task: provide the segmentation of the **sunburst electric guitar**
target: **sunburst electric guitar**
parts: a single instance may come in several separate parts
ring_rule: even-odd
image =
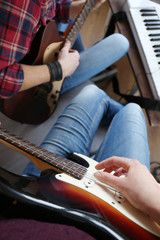
[[[0,107],[2,112],[7,116],[12,119],[22,123],[33,124],[39,124],[43,122],[50,117],[50,116],[54,111],[57,105],[59,98],[64,79],[58,81],[54,81],[53,84],[47,85],[43,84],[25,91],[17,93],[15,96],[9,99],[0,99]],[[50,21],[45,28],[42,27],[35,38],[31,47],[31,51],[25,57],[21,62],[22,63],[32,65],[44,64],[50,62],[56,61],[57,54],[62,47],[65,41],[68,40],[71,42],[71,47],[72,47],[85,21],[95,2],[95,0],[87,0],[78,16],[75,20],[73,24],[69,27],[63,35],[58,32],[57,27],[55,21]]]
[[[38,219],[42,219],[46,217],[55,222],[59,221],[63,223],[65,220],[67,224],[72,224],[88,231],[98,239],[139,239],[152,240],[160,238],[160,227],[148,216],[131,206],[127,200],[115,189],[110,186],[103,184],[94,178],[95,166],[97,162],[87,157],[78,154],[74,154],[74,162],[72,158],[68,159],[58,156],[31,143],[16,136],[1,128],[0,131],[0,142],[20,152],[26,156],[40,169],[45,172],[40,178],[31,178],[19,176],[8,172],[0,168],[0,184],[1,206],[1,210],[8,209],[16,209],[19,214],[23,214],[27,205],[31,210],[27,212],[27,216],[34,218],[39,212]],[[3,206],[2,199],[5,199]],[[11,199],[10,203],[7,199]]]

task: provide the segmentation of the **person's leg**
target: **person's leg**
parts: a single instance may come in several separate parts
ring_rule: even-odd
[[[146,124],[145,118],[143,113],[138,104],[130,103],[118,112],[113,119],[105,138],[100,148],[95,157],[95,160],[99,162],[103,160],[112,156],[117,156],[130,158],[139,160],[141,163],[146,165],[150,169],[149,149],[148,144]]]
[[[69,90],[74,87],[79,85],[94,76],[101,72],[110,66],[121,58],[127,53],[129,46],[128,40],[122,35],[120,34],[114,34],[102,40],[88,49],[80,53],[80,63],[75,72],[70,76],[64,79],[64,82],[62,88],[61,94]]]
[[[87,156],[89,155],[91,145],[96,131],[104,115],[106,115],[106,122],[110,123],[115,114],[124,107],[121,104],[113,100],[106,95],[107,94],[94,85],[90,85],[81,90],[81,91],[71,102],[58,119],[41,145],[41,147],[47,150],[56,154],[64,157],[68,157],[68,154],[75,152],[83,154]],[[39,175],[40,171],[35,168],[31,162],[24,171],[24,175]]]

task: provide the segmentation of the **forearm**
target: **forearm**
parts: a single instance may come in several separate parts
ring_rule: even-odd
[[[10,66],[8,75],[2,74],[2,71],[0,72],[2,76],[0,79],[1,86],[0,91],[0,97],[4,98],[11,97],[20,91],[26,90],[33,87],[52,81],[57,81],[71,75],[75,70],[79,64],[79,56],[80,58],[78,51],[74,50],[70,50],[70,45],[71,45],[69,41],[66,41],[58,56],[58,62],[53,63],[48,66],[46,65],[30,65],[16,64],[17,68],[16,69],[14,64],[14,69]],[[19,76],[19,78],[16,77]]]
[[[21,91],[37,86],[41,84],[46,83],[50,81],[50,75],[49,70],[47,66],[47,65],[32,66],[30,65],[22,65],[22,67],[24,74],[24,80],[22,85],[20,89],[20,91]]]

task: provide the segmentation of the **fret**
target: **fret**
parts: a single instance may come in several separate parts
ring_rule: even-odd
[[[84,176],[85,172],[84,173],[84,168],[83,168],[80,166],[77,167],[79,168],[75,167],[77,168],[72,168],[69,170],[71,174],[77,175],[75,176],[78,178],[82,178]],[[80,171],[79,172],[79,170],[80,170]]]
[[[69,174],[78,179],[82,179],[82,178],[87,171],[87,169],[83,166],[82,166],[77,163],[70,160],[64,158],[46,150],[47,149],[42,149],[41,147],[29,142],[28,140],[24,140],[21,138],[13,134],[12,134],[5,130],[0,128],[0,139],[1,139],[19,149],[39,159],[40,160],[44,161],[54,167],[59,169],[60,170]]]
[[[76,19],[66,39],[70,41],[71,43],[71,47],[72,47],[82,26],[84,23],[89,13],[95,2],[95,0],[87,0],[81,11],[79,15]]]
[[[60,163],[58,162],[62,161],[62,157],[59,156],[54,154],[54,153],[48,151],[44,149],[43,148],[43,153],[41,150],[41,154],[38,155],[38,157],[44,160],[45,160],[52,165],[55,165],[56,167],[56,163]]]
[[[72,29],[73,33],[75,33],[79,32],[79,28],[77,24],[77,23],[76,21]]]
[[[52,155],[54,154],[51,153],[51,156],[50,155],[49,160],[50,162],[56,164],[54,163],[58,163],[64,159],[60,156],[55,155],[53,157]]]
[[[93,6],[95,1],[88,1],[86,5],[86,7],[88,11],[89,12]]]
[[[84,20],[81,15],[77,18],[77,22],[79,25],[79,30],[81,26],[84,22]]]
[[[72,175],[80,179],[84,176],[85,173],[84,168],[84,167],[79,165],[76,163],[67,163],[67,165],[63,166],[63,170],[64,170],[71,175]],[[79,170],[80,168],[80,172]],[[72,167],[73,166],[75,167]]]
[[[86,172],[86,168],[80,165],[75,162],[69,160],[61,157],[59,156],[55,159],[54,160],[54,165],[58,168],[65,171],[70,174],[77,177],[77,176],[82,178]],[[50,159],[47,160],[50,161]],[[79,171],[80,168],[80,173]]]
[[[50,152],[46,151],[42,156],[44,160],[48,161],[49,158],[51,154]]]
[[[68,167],[66,166],[70,163],[65,159],[62,159],[62,161],[58,161],[55,163],[56,167],[63,169],[66,167]]]
[[[86,19],[90,11],[90,7],[86,4],[86,7],[84,9],[83,14],[84,12],[85,19]]]
[[[82,14],[83,19],[86,19],[87,15],[85,11],[83,11]]]

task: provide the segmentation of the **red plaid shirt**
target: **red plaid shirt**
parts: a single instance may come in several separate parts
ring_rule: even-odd
[[[29,50],[33,39],[38,30],[41,25],[46,25],[46,21],[58,16],[58,20],[62,22],[67,22],[69,17],[69,7],[72,0],[6,0],[1,0],[0,3],[0,98],[7,98],[12,96],[18,92],[23,82],[24,76],[22,68],[19,62],[26,54]]]

